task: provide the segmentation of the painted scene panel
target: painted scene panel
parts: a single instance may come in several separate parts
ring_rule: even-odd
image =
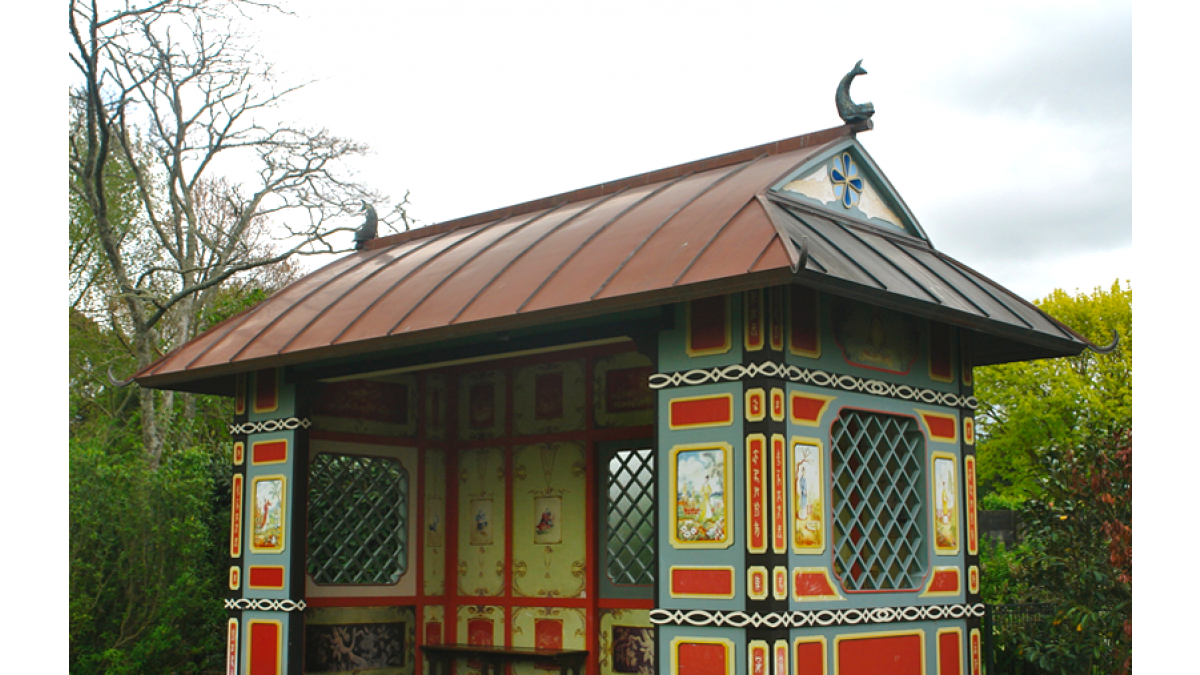
[[[284,509],[285,487],[285,477],[271,477],[269,478],[258,478],[254,480],[252,504],[254,508],[252,538],[252,550],[256,552],[281,552],[284,547],[284,530],[285,516]]]
[[[674,467],[676,498],[674,537],[678,544],[700,546],[721,546],[730,543],[731,532],[727,502],[729,466],[729,451],[722,447],[705,447],[701,448],[676,450]]]
[[[821,448],[813,444],[797,442],[793,444],[792,458],[794,483],[792,496],[794,505],[793,534],[794,546],[797,552],[818,552],[824,549],[824,541]]]
[[[956,553],[959,547],[959,520],[957,504],[957,487],[956,464],[954,458],[946,456],[934,456],[934,466],[935,504],[934,508],[935,524],[935,547],[938,553]]]

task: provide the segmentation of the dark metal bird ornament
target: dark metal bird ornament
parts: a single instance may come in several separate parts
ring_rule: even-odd
[[[839,116],[847,125],[868,120],[875,112],[873,104],[869,102],[861,104],[854,103],[850,97],[850,87],[854,78],[859,75],[864,75],[868,73],[861,66],[862,60],[860,59],[852,70],[843,77],[836,91],[835,100]]]
[[[365,221],[355,233],[355,246],[356,250],[361,250],[366,247],[367,242],[377,237],[378,221],[376,212],[372,205],[364,201],[362,202],[365,214]]]

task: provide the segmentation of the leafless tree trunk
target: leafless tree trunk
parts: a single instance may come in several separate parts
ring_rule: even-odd
[[[251,11],[281,11],[272,3],[243,0],[129,0],[107,10],[96,0],[68,0],[72,61],[80,75],[72,94],[81,126],[71,134],[69,163],[71,186],[92,217],[98,260],[108,284],[90,291],[116,298],[117,314],[140,370],[195,335],[197,315],[221,285],[235,276],[299,256],[344,251],[334,240],[351,241],[336,233],[354,230],[363,201],[383,205],[386,199],[356,182],[345,161],[366,153],[367,146],[331,135],[327,131],[266,122],[278,102],[296,88],[276,88],[271,68],[250,49],[235,21]],[[160,461],[165,436],[177,403],[171,392],[139,391],[145,448],[152,467]],[[105,174],[119,160],[132,170],[141,236],[129,236],[130,222],[113,222]],[[248,167],[255,178],[239,182],[222,179],[218,171]],[[407,224],[403,200],[382,221]],[[275,241],[263,241],[269,230],[277,233]]]

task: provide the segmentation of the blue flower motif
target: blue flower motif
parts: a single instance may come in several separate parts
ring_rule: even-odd
[[[830,177],[833,184],[833,192],[845,208],[849,208],[857,203],[864,188],[864,180],[858,176],[858,168],[848,152],[843,152],[830,167]]]

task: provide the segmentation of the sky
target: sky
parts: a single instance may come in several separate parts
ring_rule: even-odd
[[[253,20],[262,56],[275,63],[282,84],[313,81],[278,111],[282,118],[366,143],[373,152],[358,164],[361,180],[396,199],[409,192],[410,214],[422,226],[842,124],[833,102],[838,81],[861,58],[868,74],[853,81],[852,97],[875,104],[875,129],[858,137],[939,249],[1032,301],[1058,289],[1087,291],[1133,277],[1133,12],[1130,2],[856,3],[766,2],[440,3],[299,0],[288,4],[294,14]]]

